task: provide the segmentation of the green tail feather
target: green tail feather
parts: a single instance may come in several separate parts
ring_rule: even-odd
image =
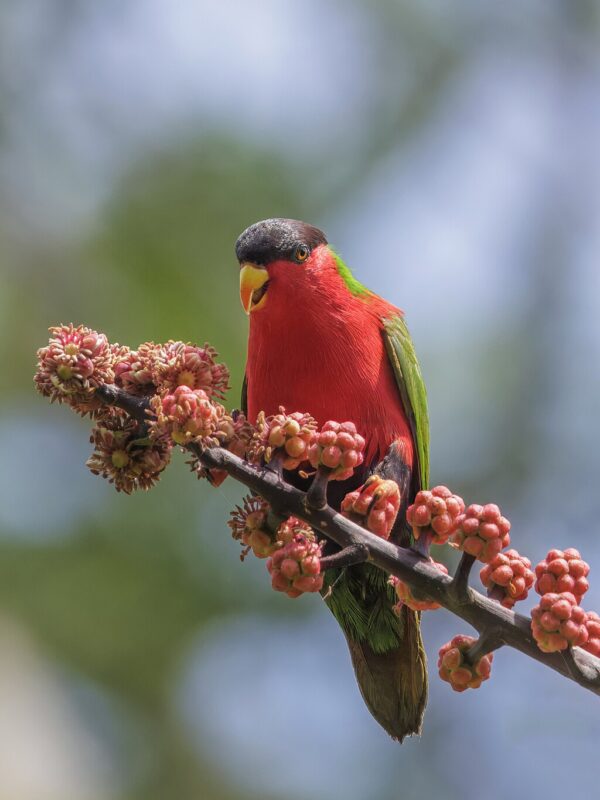
[[[339,623],[347,639],[357,680],[365,703],[375,718],[392,737],[401,741],[405,736],[420,733],[423,715],[427,700],[427,675],[426,658],[420,633],[419,615],[404,606],[399,617],[392,610],[396,597],[383,572],[370,564],[348,568],[341,573],[332,569],[326,573],[324,594],[326,602]]]

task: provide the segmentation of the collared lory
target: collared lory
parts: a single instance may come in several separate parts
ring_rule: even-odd
[[[262,411],[268,415],[278,413],[281,405],[289,412],[309,412],[321,426],[329,420],[352,421],[366,440],[365,460],[350,479],[329,483],[328,501],[338,509],[345,494],[358,488],[373,471],[398,483],[401,493],[400,512],[390,539],[404,545],[411,543],[405,510],[420,489],[428,486],[429,436],[426,394],[420,369],[402,311],[367,289],[355,278],[320,230],[303,222],[286,219],[269,219],[252,225],[241,234],[235,248],[240,267],[240,290],[243,307],[251,319],[243,403],[251,421]],[[404,606],[398,616],[393,610],[397,598],[384,573],[369,564],[361,564],[327,572],[322,594],[346,636],[361,693],[371,713],[390,735],[399,740],[420,731],[427,697],[427,672],[418,614]],[[287,479],[304,489],[307,482],[296,472],[286,472]]]

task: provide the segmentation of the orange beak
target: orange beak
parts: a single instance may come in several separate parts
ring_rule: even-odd
[[[265,268],[259,267],[251,263],[242,263],[240,271],[240,294],[241,302],[245,312],[249,315],[253,311],[261,307],[265,304],[269,278],[269,274]]]

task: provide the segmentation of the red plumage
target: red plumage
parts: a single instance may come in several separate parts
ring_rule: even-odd
[[[297,266],[286,259],[268,264],[269,286],[265,305],[251,313],[247,368],[249,418],[254,419],[260,410],[272,415],[282,405],[289,411],[308,411],[322,424],[329,419],[341,421],[352,420],[367,440],[367,463],[379,462],[392,442],[399,440],[406,463],[413,468],[415,446],[382,336],[382,319],[398,315],[399,310],[372,293],[352,294],[340,273],[331,250],[324,244],[315,249],[306,263]]]

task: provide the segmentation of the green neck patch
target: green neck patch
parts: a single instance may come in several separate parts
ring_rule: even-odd
[[[356,279],[349,268],[338,254],[331,249],[338,273],[351,294],[355,296],[363,296],[372,294],[368,288],[367,288]]]

